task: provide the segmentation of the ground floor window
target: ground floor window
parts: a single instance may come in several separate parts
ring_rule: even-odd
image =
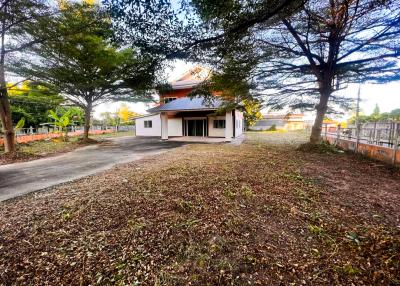
[[[214,120],[213,123],[213,128],[217,129],[221,129],[225,128],[225,120]]]
[[[145,120],[144,123],[144,128],[152,128],[152,120]]]

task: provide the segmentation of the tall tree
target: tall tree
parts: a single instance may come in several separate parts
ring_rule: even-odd
[[[124,1],[112,0],[103,0],[104,4],[110,12],[116,32],[116,40],[123,43],[141,48],[141,51],[151,55],[159,60],[183,59],[196,60],[204,60],[207,56],[204,51],[227,42],[232,42],[245,34],[256,24],[273,23],[285,16],[289,15],[303,4],[303,0],[271,0],[247,1],[181,0],[177,1],[165,0],[128,0]]]
[[[44,36],[43,29],[46,29],[46,18],[49,16],[50,12],[45,0],[4,0],[0,2],[0,118],[4,135],[4,144],[6,153],[15,151],[15,139],[12,118],[12,114],[8,94],[6,79],[8,69],[7,65],[10,61],[11,56],[22,52],[29,47],[43,40]]]
[[[139,114],[129,109],[129,106],[126,104],[122,103],[119,108],[117,112],[118,117],[121,119],[122,123],[128,123],[133,121],[131,120],[135,117],[139,116]]]
[[[212,92],[218,91],[225,102],[223,109],[232,108],[240,103],[245,103],[245,107],[248,111],[248,122],[253,123],[260,115],[260,100],[254,99],[255,95],[252,83],[251,76],[248,72],[257,62],[253,58],[247,57],[247,53],[254,55],[254,48],[248,45],[250,32],[255,25],[270,25],[291,14],[302,6],[303,0],[220,1],[206,0],[179,1],[159,0],[152,1],[140,0],[129,0],[125,1],[105,0],[104,2],[111,13],[114,27],[117,31],[117,40],[129,45],[140,47],[143,52],[149,54],[159,62],[174,59],[184,59],[215,64],[214,76],[211,81],[199,86],[192,95],[211,96]],[[215,55],[223,57],[223,66],[219,58],[214,62]],[[237,52],[229,54],[232,50]]]
[[[48,111],[56,108],[64,101],[63,97],[53,91],[53,90],[40,85],[34,82],[29,81],[25,81],[22,83],[17,85],[13,84],[8,84],[8,93],[12,111],[12,118],[14,125],[23,117],[26,119],[25,126],[29,126],[38,127],[40,123],[44,123],[48,122]]]
[[[88,138],[90,126],[91,113],[95,105],[108,101],[115,100],[137,101],[152,98],[149,90],[153,87],[156,77],[157,65],[148,58],[140,54],[132,48],[121,49],[110,44],[110,39],[113,34],[108,16],[98,5],[78,4],[65,4],[60,15],[53,24],[53,28],[59,37],[47,41],[35,47],[34,52],[44,60],[37,62],[25,62],[17,68],[19,73],[55,87],[69,101],[82,108],[85,112],[84,139]]]
[[[250,77],[257,82],[258,89],[265,92],[268,104],[276,108],[287,106],[293,108],[316,109],[316,116],[310,139],[310,143],[319,143],[323,119],[327,111],[332,111],[336,104],[347,106],[350,100],[341,96],[339,91],[346,87],[349,83],[370,81],[383,82],[400,79],[398,61],[400,54],[400,2],[393,0],[382,1],[370,0],[310,0],[296,13],[283,19],[271,26],[269,21],[254,22],[245,34],[240,35],[234,31],[233,37],[236,42],[246,40],[254,45],[254,53],[257,63]],[[199,13],[209,22],[226,31],[228,35],[234,26],[231,21],[236,15],[235,5],[225,10],[215,9],[219,4],[204,0],[194,1],[197,5]],[[236,49],[230,49],[231,41],[220,44],[218,56],[223,63],[227,53],[234,55],[241,52]],[[253,7],[262,7],[263,0],[252,2]],[[236,4],[247,1],[231,1]]]

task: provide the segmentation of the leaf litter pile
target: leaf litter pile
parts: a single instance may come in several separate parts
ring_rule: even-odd
[[[346,154],[324,154],[301,152],[291,145],[278,146],[256,141],[249,141],[239,146],[227,145],[188,145],[164,154],[120,166],[105,172],[0,204],[0,284],[9,285],[400,285],[400,176],[398,171]]]

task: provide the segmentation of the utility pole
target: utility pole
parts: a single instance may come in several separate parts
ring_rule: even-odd
[[[356,112],[356,117],[355,121],[356,127],[356,140],[355,153],[357,153],[358,152],[358,148],[360,136],[360,125],[359,121],[360,103],[360,96],[361,84],[359,84],[358,91],[357,99]]]

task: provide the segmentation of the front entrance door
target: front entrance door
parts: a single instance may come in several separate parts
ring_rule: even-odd
[[[184,135],[187,136],[200,136],[202,137],[207,136],[207,120],[205,119],[185,119],[184,122]]]

